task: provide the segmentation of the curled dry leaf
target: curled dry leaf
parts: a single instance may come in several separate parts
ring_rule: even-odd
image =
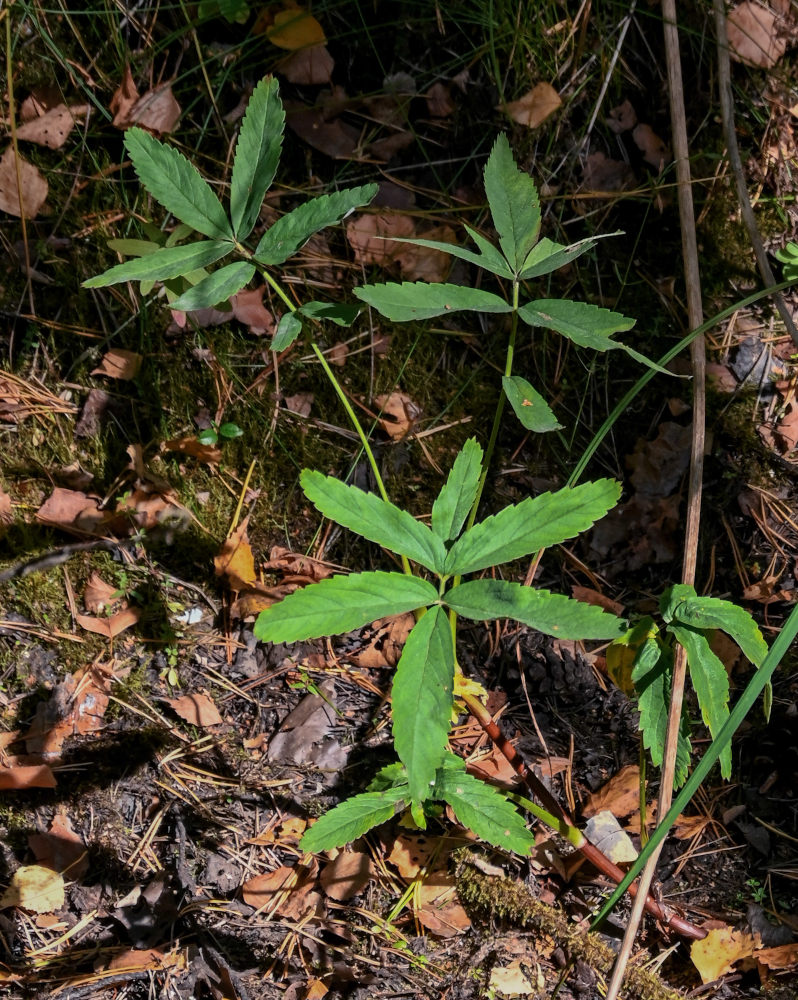
[[[638,121],[636,112],[633,106],[629,100],[625,99],[622,104],[610,110],[606,123],[610,129],[616,134],[631,130],[636,126]]]
[[[165,699],[174,712],[183,719],[193,725],[203,728],[221,724],[223,720],[215,704],[206,694],[200,694],[187,695],[174,699]]]
[[[376,397],[375,402],[380,409],[379,424],[392,440],[401,440],[412,432],[421,414],[421,408],[404,393],[396,391],[389,394]]]
[[[60,874],[39,864],[19,867],[12,877],[9,885],[0,900],[0,909],[16,906],[37,913],[44,913],[59,910],[65,903],[64,879]]]
[[[122,380],[129,380],[135,378],[139,371],[143,360],[139,353],[116,348],[109,351],[104,355],[99,364],[90,374],[95,375],[101,375]]]
[[[84,604],[87,609],[94,614],[99,614],[108,606],[118,599],[118,589],[105,582],[98,572],[93,571],[87,581],[84,591]]]
[[[372,627],[376,629],[376,633],[366,647],[352,655],[353,661],[363,669],[377,669],[392,668],[397,665],[405,642],[415,623],[415,616],[411,613],[375,621]]]
[[[595,589],[576,585],[572,586],[572,597],[576,600],[595,606],[601,607],[606,611],[617,616],[622,616],[624,611],[624,605],[619,602],[613,600]]]
[[[129,114],[140,96],[133,77],[130,65],[126,63],[122,81],[111,98],[110,109],[114,116],[112,123],[115,127],[122,128],[127,127],[125,123],[129,120]]]
[[[787,36],[780,29],[777,15],[773,9],[754,0],[744,0],[727,15],[727,31],[730,53],[735,60],[750,66],[766,69],[772,68],[785,53],[787,45]]]
[[[241,523],[226,539],[219,554],[214,558],[215,571],[217,576],[224,576],[233,590],[244,591],[256,584],[256,574],[254,556],[248,540],[247,531],[249,517],[246,517]]]
[[[48,194],[48,183],[36,167],[21,157],[15,157],[13,149],[10,145],[0,158],[0,211],[19,218],[23,212],[26,218],[35,218],[43,206]],[[19,187],[17,172],[19,170]]]
[[[19,126],[17,130],[17,139],[28,141],[53,149],[57,149],[61,147],[76,124],[76,119],[84,117],[89,111],[88,105],[76,105],[71,107],[61,104]]]
[[[556,90],[549,84],[545,82],[539,82],[534,88],[517,100],[507,104],[503,110],[516,122],[531,128],[536,128],[548,118],[562,105],[562,101]],[[496,109],[501,111],[501,106]]]
[[[19,109],[19,118],[22,123],[26,123],[44,115],[49,111],[63,104],[63,96],[60,88],[53,84],[41,84],[34,87],[29,94],[22,102]]]

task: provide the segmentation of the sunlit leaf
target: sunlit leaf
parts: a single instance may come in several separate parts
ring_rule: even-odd
[[[339,804],[320,818],[303,835],[299,843],[301,851],[318,852],[344,846],[362,836],[372,828],[390,820],[408,797],[408,788],[404,786],[383,791],[362,793]]]
[[[187,312],[210,307],[227,300],[247,284],[255,274],[255,266],[244,261],[240,261],[225,266],[209,275],[171,303],[172,308]]]

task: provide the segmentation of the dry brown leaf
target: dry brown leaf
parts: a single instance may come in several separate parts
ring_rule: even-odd
[[[146,969],[159,970],[166,967],[168,958],[161,949],[126,949],[116,953],[102,968],[108,971],[137,970]]]
[[[759,949],[754,952],[754,957],[759,966],[772,971],[794,969],[798,964],[798,942],[791,942],[783,945]]]
[[[317,582],[335,574],[335,567],[318,559],[302,554],[293,552],[288,549],[275,545],[270,551],[269,559],[264,565],[264,569],[281,573],[288,577],[300,577],[309,582]]]
[[[438,81],[429,88],[425,96],[427,103],[428,112],[432,118],[443,118],[447,117],[455,111],[455,105],[451,96],[451,87],[447,84]]]
[[[395,391],[387,395],[381,395],[375,398],[375,402],[380,410],[379,424],[392,440],[401,440],[412,432],[421,414],[420,408],[404,393]]]
[[[111,98],[110,109],[114,116],[112,124],[116,127],[125,128],[131,111],[139,97],[139,93],[134,81],[130,65],[126,64],[122,82]]]
[[[36,833],[28,835],[28,845],[34,856],[37,863],[62,874],[70,880],[79,880],[89,870],[89,860],[86,847],[81,838],[74,830],[67,815],[62,812],[57,812],[52,819],[47,833]]]
[[[235,294],[230,300],[235,318],[246,326],[253,335],[271,335],[275,329],[274,315],[263,305],[263,297],[266,285],[257,288],[244,290]]]
[[[518,776],[512,765],[501,752],[498,748],[494,747],[487,754],[468,762],[467,767],[468,772],[490,783],[508,790],[516,791],[518,784]]]
[[[432,872],[418,890],[419,907],[416,912],[417,919],[432,933],[440,937],[447,938],[458,936],[471,926],[470,918],[458,900],[456,894],[456,882],[455,877],[444,872]]]
[[[340,367],[344,366],[349,353],[349,348],[347,344],[343,342],[338,342],[331,347],[327,352],[327,356],[330,363]]]
[[[778,16],[773,10],[754,0],[744,0],[727,15],[727,33],[731,57],[747,65],[767,69],[772,68],[784,54],[787,44],[787,36],[779,31]]]
[[[123,102],[120,97],[119,109],[115,115],[113,123],[116,127],[124,129],[136,125],[158,134],[167,134],[173,131],[183,111],[173,95],[171,83],[167,82],[137,98],[123,113],[122,108]]]
[[[183,719],[193,725],[203,728],[221,724],[223,720],[215,704],[206,694],[200,694],[187,695],[174,699],[165,699],[174,712]]]
[[[11,497],[0,486],[0,531],[5,526],[9,524],[13,521],[13,515]]]
[[[365,888],[371,876],[371,863],[369,855],[362,851],[343,851],[331,862],[325,866],[321,873],[319,881],[327,896],[338,901],[345,901],[359,894]]]
[[[453,258],[450,254],[432,248],[405,244],[401,250],[395,254],[395,260],[399,263],[403,279],[410,281],[423,281],[438,283],[445,281],[451,270]],[[444,225],[419,233],[418,238],[455,245],[459,238],[451,227]]]
[[[618,818],[624,818],[630,815],[639,808],[640,771],[638,765],[626,765],[601,788],[590,795],[582,811],[585,817],[592,817],[601,811],[608,810]]]
[[[539,82],[534,88],[517,100],[507,104],[503,110],[516,122],[531,128],[537,128],[562,105],[562,101],[556,90],[549,84],[545,82]],[[496,110],[502,110],[500,105]]]
[[[714,362],[708,362],[706,366],[706,372],[709,386],[717,392],[724,393],[733,393],[737,391],[738,381],[729,366]]]
[[[78,624],[88,631],[111,639],[116,637],[124,631],[138,623],[141,616],[141,610],[133,607],[123,607],[111,616],[104,618],[80,614],[75,615]]]
[[[419,875],[420,871],[428,865],[435,851],[439,849],[439,841],[435,838],[423,833],[415,834],[399,834],[394,841],[387,859],[407,882],[413,882]]]
[[[97,571],[93,571],[87,581],[84,591],[84,604],[88,611],[97,615],[119,598],[118,589],[104,581]]]
[[[698,970],[704,984],[715,981],[725,974],[732,972],[735,963],[753,955],[756,943],[754,936],[742,931],[738,931],[729,926],[711,928],[704,939],[692,943],[690,951],[692,962]]]
[[[0,899],[0,909],[16,906],[26,910],[38,913],[50,912],[61,909],[65,902],[64,879],[60,874],[47,867],[37,865],[21,866],[13,875],[8,887]]]
[[[608,127],[616,134],[631,130],[637,125],[637,117],[635,109],[629,100],[625,99],[622,104],[610,110],[607,122]]]
[[[353,661],[363,669],[381,669],[395,667],[399,661],[407,636],[415,624],[415,615],[407,614],[379,620],[373,623],[376,633],[366,647],[352,656]]]
[[[48,194],[48,183],[36,167],[21,157],[15,158],[13,149],[10,145],[0,158],[0,211],[16,217],[20,217],[20,189],[24,217],[31,219],[35,218],[43,206]],[[17,170],[19,171],[20,186],[18,186]]]
[[[88,495],[80,491],[57,487],[36,513],[36,518],[44,523],[65,529],[72,529],[85,534],[95,534],[107,520],[107,513],[98,509],[99,498]]]
[[[56,788],[56,779],[50,767],[44,764],[6,767],[0,768],[0,791],[11,790],[22,790],[30,788]]]
[[[292,51],[326,43],[326,38],[322,26],[309,12],[297,6],[290,6],[286,9],[278,12],[274,17],[272,25],[266,29],[266,37],[277,47]]]
[[[624,605],[619,602],[613,600],[595,589],[574,585],[572,588],[572,597],[576,600],[595,606],[601,607],[606,611],[617,616],[623,616]]]
[[[313,148],[335,159],[351,159],[356,157],[360,138],[360,132],[337,117],[328,117],[323,108],[306,106],[294,101],[287,100],[283,103],[286,111],[286,123],[296,134]]]
[[[354,217],[347,224],[346,231],[347,239],[354,252],[356,262],[363,265],[376,264],[385,267],[389,266],[399,254],[405,251],[406,245],[398,242],[390,237],[408,238],[413,235],[415,228],[414,222],[409,216],[394,212],[383,212],[379,214],[366,214]]]
[[[23,101],[19,109],[19,118],[22,123],[28,122],[44,115],[50,110],[64,103],[61,89],[53,84],[42,84],[34,87],[29,94]]]
[[[631,167],[625,162],[608,158],[602,151],[596,151],[588,155],[583,171],[583,179],[582,188],[599,192],[618,192],[632,187],[635,181],[634,174]]]
[[[538,996],[537,990],[526,975],[521,967],[521,960],[517,959],[505,967],[494,967],[491,971],[489,987],[505,996],[511,997]]]
[[[139,371],[142,363],[142,357],[139,353],[117,348],[109,350],[103,357],[97,367],[91,371],[90,375],[101,375],[122,380],[129,380],[135,378]]]
[[[215,571],[217,576],[224,576],[232,589],[238,591],[244,591],[256,584],[256,572],[253,552],[248,541],[247,530],[249,517],[246,517],[241,523],[226,539],[219,554],[214,559]]]
[[[637,124],[632,133],[632,139],[643,154],[644,161],[658,170],[661,171],[670,160],[671,156],[669,147],[653,130],[648,124]]]
[[[312,979],[307,984],[305,992],[304,1000],[322,1000],[328,994],[329,990],[322,980],[316,979]]]
[[[295,51],[279,62],[276,67],[277,71],[286,77],[289,82],[300,85],[319,85],[330,83],[335,61],[324,44],[316,44]]]
[[[71,107],[61,104],[21,125],[17,129],[17,139],[29,141],[53,149],[57,149],[61,147],[76,124],[76,119],[85,116],[89,110],[88,105],[76,105]]]
[[[165,451],[171,451],[195,458],[199,461],[211,465],[216,465],[221,461],[222,455],[221,449],[215,446],[201,443],[196,437],[183,437],[164,442],[161,447]]]
[[[277,912],[285,919],[301,919],[317,909],[321,901],[320,895],[313,890],[317,866],[315,862],[310,868],[301,865],[294,868],[282,866],[274,871],[253,877],[242,885],[242,895],[245,902],[256,909],[269,908],[280,899]]]
[[[291,412],[304,417],[308,417],[310,415],[312,404],[315,398],[314,393],[302,392],[285,397],[283,401],[286,409]]]
[[[104,724],[103,718],[107,707],[111,680],[111,668],[96,662],[65,678],[56,685],[49,700],[38,704],[31,726],[25,737],[28,754],[39,754],[50,758],[57,757],[66,737],[90,734],[102,728]]]

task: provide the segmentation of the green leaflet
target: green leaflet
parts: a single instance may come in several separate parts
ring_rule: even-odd
[[[694,596],[689,598],[678,604],[674,611],[674,621],[699,629],[720,629],[728,634],[740,647],[747,658],[756,666],[760,666],[768,652],[768,647],[756,623],[747,611],[727,601],[715,598]]]
[[[406,767],[411,799],[416,804],[430,798],[430,789],[445,752],[451,717],[454,668],[454,653],[451,628],[446,611],[437,604],[419,620],[407,638],[396,672],[392,690],[393,735],[397,754]]]
[[[500,134],[496,141],[484,169],[484,183],[490,209],[502,251],[514,273],[520,273],[526,259],[537,240],[541,218],[538,192],[530,176],[516,166],[506,134]]]
[[[464,228],[480,250],[481,255],[477,261],[480,266],[501,277],[512,278],[513,273],[503,256],[497,248],[477,231],[464,223]]]
[[[455,538],[460,532],[476,497],[482,466],[483,451],[476,439],[470,438],[457,455],[445,484],[433,504],[431,521],[432,529],[436,535],[445,541]]]
[[[276,221],[264,234],[255,251],[255,259],[265,265],[279,265],[302,247],[313,234],[327,227],[338,223],[356,208],[366,205],[372,201],[378,190],[378,184],[364,185],[308,200]]]
[[[534,843],[534,838],[522,817],[512,803],[498,789],[467,773],[463,761],[448,752],[436,774],[432,797],[447,802],[451,807],[459,821],[483,840],[498,848],[516,853],[522,856],[528,855]]]
[[[597,607],[564,596],[529,587],[513,582],[487,578],[467,582],[448,590],[444,596],[445,603],[458,614],[474,620],[514,619],[546,634],[565,639],[615,639],[624,632],[625,622]]]
[[[297,311],[304,316],[321,321],[329,321],[343,327],[349,327],[361,312],[361,307],[353,304],[317,301],[313,300],[299,307]]]
[[[346,845],[362,836],[372,828],[390,820],[395,814],[398,807],[404,806],[408,792],[407,785],[382,791],[362,793],[339,804],[316,821],[303,835],[300,841],[301,850],[315,853]]]
[[[147,240],[128,238],[109,240],[107,244],[110,249],[125,256],[138,257],[149,255],[157,251],[163,244]]]
[[[399,284],[390,282],[379,285],[368,285],[357,287],[353,290],[355,295],[389,319],[400,322],[409,320],[430,318],[460,310],[470,310],[479,312],[504,313],[512,311],[512,306],[499,296],[483,290],[452,284],[429,284],[421,282]]]
[[[287,349],[298,337],[302,331],[302,323],[296,313],[285,312],[279,322],[270,347],[271,350],[278,353]]]
[[[642,643],[635,659],[632,675],[640,714],[640,727],[644,745],[649,751],[653,764],[658,767],[662,766],[670,698],[670,684],[672,676],[673,656],[670,647],[650,634]],[[677,752],[674,775],[674,788],[680,787],[687,778],[690,760],[689,724],[683,715],[677,742]]]
[[[235,153],[231,178],[230,205],[232,223],[237,241],[243,241],[249,236],[257,220],[266,193],[274,178],[279,160],[284,126],[284,112],[279,96],[277,78],[265,77],[256,86],[250,98],[242,123]]]
[[[141,128],[136,127],[126,130],[124,143],[141,183],[165,209],[197,231],[213,239],[232,239],[233,233],[230,223],[218,198],[193,165],[177,150],[158,141]]]
[[[522,280],[526,280],[547,274],[564,266],[591,249],[596,243],[598,237],[589,237],[571,245],[563,245],[544,237],[531,250],[524,262],[522,270],[519,276]],[[620,233],[613,233],[606,236],[620,235]]]
[[[537,433],[543,433],[563,428],[553,412],[541,395],[529,382],[519,376],[503,376],[502,383],[504,392],[516,415],[524,427]]]
[[[715,739],[729,716],[729,685],[727,672],[723,664],[712,651],[705,636],[689,626],[672,623],[667,628],[686,651],[690,676],[704,721]],[[721,774],[727,780],[731,775],[731,745],[729,742],[723,749],[720,756]]]
[[[322,514],[391,551],[401,554],[435,572],[441,573],[447,553],[442,541],[430,528],[415,519],[407,512],[374,494],[366,492],[354,486],[348,486],[334,477],[306,468],[301,474],[300,480],[304,493]]]
[[[243,288],[251,279],[255,272],[255,266],[244,261],[240,261],[225,266],[214,272],[189,289],[171,304],[171,308],[186,311],[186,312],[211,307],[227,300]]]
[[[213,263],[228,254],[232,248],[228,242],[201,241],[183,246],[168,248],[157,248],[153,251],[146,251],[145,255],[121,263],[98,275],[83,282],[83,286],[89,288],[104,287],[125,281],[145,281],[166,280],[184,275],[191,271]],[[140,242],[147,246],[153,246],[143,241],[121,241],[125,242]]]
[[[446,558],[445,571],[447,575],[462,575],[523,557],[538,549],[557,544],[586,530],[616,504],[620,495],[620,484],[612,480],[603,479],[531,498],[507,508],[475,525],[455,542]]]
[[[407,787],[407,781],[406,770],[401,762],[397,761],[385,766],[378,771],[367,787],[367,791],[373,792],[383,791],[387,789],[402,786]]]
[[[660,611],[665,622],[669,623],[674,620],[677,608],[686,601],[697,596],[694,587],[688,584],[675,584],[664,591],[660,598]]]
[[[613,333],[631,329],[635,321],[612,311],[584,302],[555,299],[541,299],[526,304],[519,308],[518,315],[525,322],[532,326],[538,326],[554,330],[578,345],[602,352],[614,349],[622,349],[632,358],[665,375],[671,373],[626,345],[611,339]]]
[[[260,641],[289,643],[316,637],[345,633],[383,617],[405,613],[433,603],[438,599],[437,589],[427,581],[400,573],[376,571],[359,573],[351,576],[334,576],[296,591],[282,601],[267,608],[258,615],[253,631]]]

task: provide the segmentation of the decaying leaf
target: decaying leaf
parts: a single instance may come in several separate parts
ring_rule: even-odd
[[[378,620],[371,626],[377,631],[365,647],[352,655],[353,661],[363,669],[377,669],[392,668],[397,665],[406,639],[415,624],[415,616],[411,613],[409,614]]]
[[[661,172],[670,160],[671,156],[669,147],[653,130],[649,125],[641,123],[636,126],[632,133],[633,140],[642,153],[644,161]]]
[[[549,84],[545,82],[540,82],[518,100],[508,103],[503,110],[516,122],[531,128],[536,128],[554,113],[562,104],[562,100],[556,90]]]
[[[51,149],[57,149],[61,147],[76,124],[78,118],[83,118],[89,111],[89,105],[76,105],[68,107],[64,104],[60,104],[48,110],[39,117],[35,117],[19,126],[16,133],[18,140],[23,140],[46,146]]]
[[[79,880],[89,870],[89,860],[86,846],[73,828],[69,817],[63,812],[59,811],[53,816],[47,833],[33,833],[28,836],[28,845],[35,858],[37,863],[63,875],[70,880]]]
[[[725,974],[732,972],[736,962],[752,957],[757,942],[751,934],[736,930],[730,926],[722,926],[710,929],[704,939],[692,943],[690,951],[691,959],[698,970],[704,984],[715,981]]]
[[[607,120],[608,127],[616,134],[631,130],[636,126],[638,121],[636,112],[633,106],[629,100],[625,99],[621,104],[610,110]]]
[[[409,244],[400,245],[401,249],[394,254],[394,258],[399,264],[403,279],[409,281],[444,282],[448,276],[452,266],[453,259],[451,255],[437,249]],[[458,240],[457,234],[451,227],[443,225],[417,234],[419,238],[445,243],[456,244]]]
[[[391,237],[407,238],[413,236],[415,227],[413,220],[409,216],[394,212],[384,212],[377,214],[365,214],[353,217],[347,224],[346,230],[347,239],[354,252],[355,260],[362,265],[377,264],[386,268],[400,254],[406,251],[406,244],[399,243]]]
[[[119,128],[125,128],[131,110],[140,96],[133,77],[130,65],[126,63],[122,81],[111,98],[110,109],[114,116],[112,124]]]
[[[0,791],[13,790],[24,790],[30,788],[56,788],[56,779],[50,767],[44,763],[37,765],[16,765],[8,767],[0,767]]]
[[[22,214],[29,219],[35,218],[44,204],[49,190],[47,181],[36,167],[21,157],[15,157],[13,147],[9,145],[0,159],[0,211],[16,217]],[[19,170],[19,186],[17,172]]]
[[[13,875],[8,887],[0,899],[0,908],[17,907],[37,913],[51,912],[61,909],[65,902],[64,879],[60,874],[47,867],[36,865],[21,866]]]
[[[90,374],[95,375],[101,375],[122,380],[129,380],[135,378],[140,369],[143,358],[139,353],[117,348],[110,350],[104,355],[99,364]]]
[[[25,735],[26,747],[29,754],[39,754],[47,758],[56,758],[60,753],[64,740],[70,736],[91,734],[104,726],[103,718],[107,707],[111,680],[111,670],[109,666],[98,662],[66,677],[56,685],[49,700],[38,704],[30,729]]]
[[[296,134],[313,148],[335,159],[352,159],[356,157],[360,139],[360,131],[336,117],[329,117],[325,109],[320,107],[308,107],[296,101],[285,100],[284,105],[286,112],[286,123]]]
[[[638,765],[626,765],[601,788],[591,794],[582,810],[584,816],[589,818],[604,810],[608,810],[617,818],[624,818],[630,815],[639,808],[640,774]]]
[[[222,724],[223,720],[214,702],[205,694],[199,693],[166,700],[174,712],[183,719],[191,724],[202,728]]]
[[[387,395],[381,395],[375,398],[375,403],[380,409],[379,423],[383,430],[394,440],[401,440],[412,432],[421,414],[420,408],[407,394],[395,391]]]
[[[628,163],[609,158],[601,151],[592,152],[587,158],[584,167],[582,189],[600,192],[619,192],[634,186],[635,180],[633,171]]]
[[[432,84],[425,96],[426,98],[428,111],[431,117],[436,118],[445,118],[454,112],[455,107],[451,94],[451,87],[447,84],[439,81]]]
[[[494,991],[498,991],[503,996],[510,997],[539,996],[538,992],[522,969],[521,960],[517,959],[505,967],[495,966],[491,971],[489,985]]]
[[[108,617],[104,618],[80,614],[76,614],[76,622],[88,631],[111,639],[116,637],[124,631],[138,623],[141,616],[141,609],[126,606]]]
[[[253,335],[271,335],[275,329],[274,315],[263,305],[263,297],[266,285],[257,288],[242,290],[231,298],[231,303],[234,317],[248,328]]]
[[[254,556],[248,540],[247,529],[250,517],[246,517],[241,523],[226,539],[219,554],[214,558],[215,571],[217,576],[225,576],[232,590],[243,591],[248,590],[256,584],[256,575]]]
[[[335,63],[325,44],[315,44],[293,52],[278,63],[277,70],[291,83],[301,85],[322,85],[330,82]]]
[[[419,888],[417,896],[418,904],[416,915],[418,919],[431,933],[443,938],[455,937],[465,932],[471,925],[469,916],[456,897],[456,878],[444,871],[433,871],[428,874],[424,882]]]
[[[435,854],[440,852],[441,846],[440,841],[434,837],[423,833],[401,833],[395,838],[386,859],[395,867],[403,879],[409,883],[418,878],[422,869],[426,868]]]
[[[298,920],[317,910],[322,901],[319,893],[314,890],[318,865],[314,860],[310,866],[299,865],[295,867],[282,866],[273,871],[256,876],[246,881],[242,887],[242,895],[245,902],[259,910],[265,909],[271,912],[273,907],[283,918]]]
[[[320,882],[327,896],[338,901],[345,901],[360,893],[368,883],[371,875],[371,858],[366,852],[352,850],[342,852],[321,871]]]
[[[125,79],[112,100],[111,109],[116,111],[113,123],[118,128],[125,129],[135,125],[161,135],[172,133],[183,111],[174,96],[170,82],[165,83],[139,97],[136,91],[136,99],[130,104],[130,86],[132,79],[126,74]]]
[[[84,588],[84,605],[92,614],[98,614],[118,599],[118,589],[103,580],[99,573],[93,570]]]
[[[161,447],[165,451],[177,452],[183,455],[192,457],[205,464],[216,465],[221,461],[222,455],[221,449],[213,445],[203,444],[195,437],[183,437],[164,442]]]
[[[787,34],[781,31],[777,13],[770,7],[755,0],[744,0],[727,15],[727,31],[730,53],[733,58],[744,64],[765,69],[772,68],[784,54],[787,44]]]

